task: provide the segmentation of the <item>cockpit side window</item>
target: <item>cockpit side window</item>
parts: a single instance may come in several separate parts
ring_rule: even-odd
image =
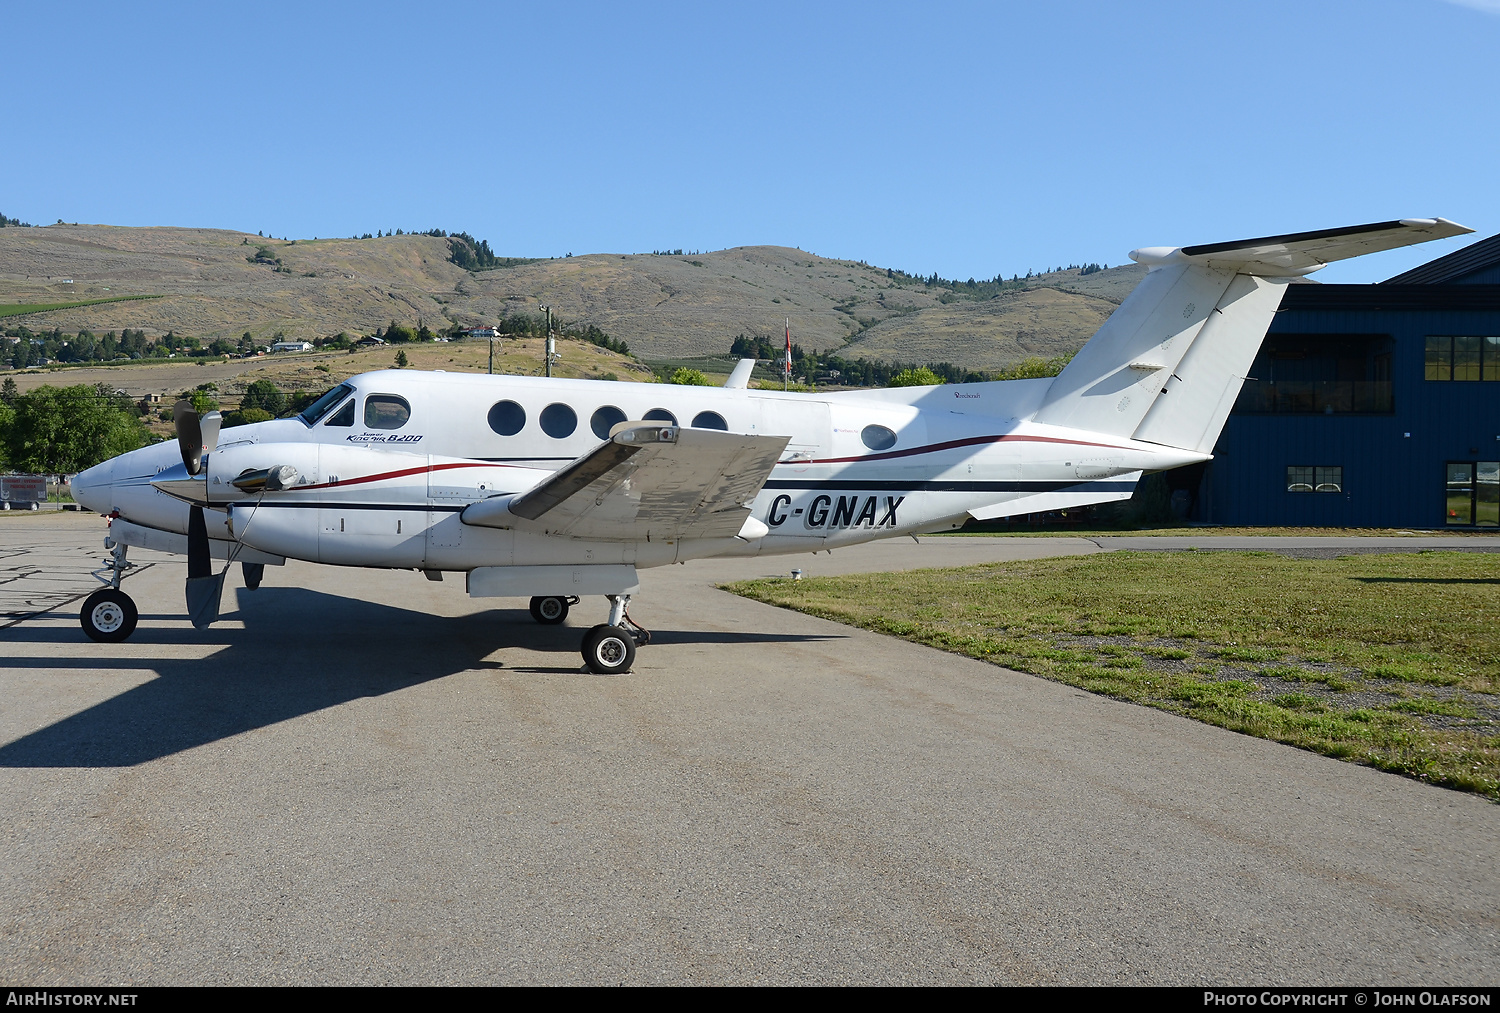
[[[396,395],[384,394],[371,394],[365,399],[364,416],[364,424],[368,429],[387,430],[396,430],[402,428],[410,418],[411,414],[409,403],[403,398]]]
[[[346,404],[324,423],[326,427],[352,427],[354,423],[355,411],[355,400],[351,399]]]
[[[353,393],[353,387],[347,384],[342,384],[325,393],[299,414],[299,418],[309,427],[315,424],[341,401],[347,396]]]

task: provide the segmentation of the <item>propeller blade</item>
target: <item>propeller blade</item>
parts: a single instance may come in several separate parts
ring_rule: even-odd
[[[194,505],[190,507],[188,531],[188,578],[208,577],[212,572],[212,565],[209,540],[206,528],[206,520],[202,507]]]
[[[186,594],[190,620],[195,628],[202,629],[209,626],[218,619],[224,576],[223,572],[206,577],[189,578],[186,587]]]
[[[211,411],[200,417],[200,430],[202,437],[202,445],[210,455],[216,448],[223,416],[217,411]]]
[[[224,574],[213,575],[210,545],[202,506],[190,506],[188,533],[188,574],[185,591],[188,615],[195,628],[207,627],[218,618]]]
[[[173,413],[175,430],[183,462],[189,474],[195,476],[200,472],[204,441],[199,416],[188,399],[180,399],[175,403]]]

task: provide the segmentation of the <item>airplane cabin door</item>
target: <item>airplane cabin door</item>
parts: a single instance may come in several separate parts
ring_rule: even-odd
[[[753,432],[760,435],[790,436],[791,440],[781,458],[782,462],[809,461],[828,457],[831,439],[831,415],[828,403],[796,395],[785,398],[751,397],[758,409],[753,415]]]

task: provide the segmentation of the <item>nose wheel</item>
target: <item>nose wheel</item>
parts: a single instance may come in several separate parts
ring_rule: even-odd
[[[95,592],[86,599],[80,614],[80,620],[85,634],[94,641],[111,643],[125,641],[133,632],[138,622],[138,610],[131,598],[121,590],[106,587]]]
[[[93,641],[111,643],[125,641],[135,630],[138,619],[138,610],[132,599],[120,589],[125,572],[136,566],[127,560],[127,546],[107,537],[104,543],[111,555],[102,568],[92,572],[95,577],[105,583],[105,587],[91,594],[85,601],[80,613],[80,622],[86,635]]]

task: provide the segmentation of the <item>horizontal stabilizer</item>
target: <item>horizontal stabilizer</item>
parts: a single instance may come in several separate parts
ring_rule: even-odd
[[[1331,262],[1433,240],[1468,234],[1473,230],[1442,218],[1410,219],[1179,248],[1159,247],[1131,251],[1131,259],[1148,266],[1182,263],[1195,263],[1213,269],[1258,276],[1301,276],[1315,271]]]
[[[1181,248],[1150,248],[1133,251],[1130,257],[1152,269],[1051,384],[1032,419],[1037,422],[1210,453],[1291,279],[1310,273],[1335,260],[1468,233],[1471,229],[1440,218],[1403,220]]]

